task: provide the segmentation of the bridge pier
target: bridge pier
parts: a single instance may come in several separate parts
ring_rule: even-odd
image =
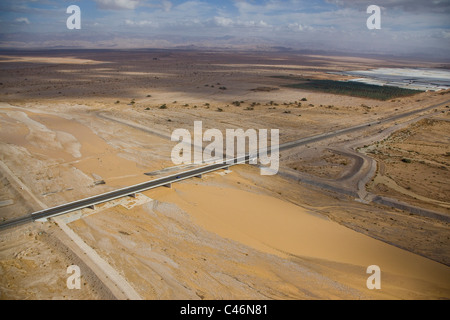
[[[136,198],[137,197],[136,193],[131,194],[129,196],[133,198]]]
[[[93,210],[95,210],[95,205],[91,205],[91,206],[86,207]]]
[[[166,187],[170,189],[172,189],[172,183],[170,183],[163,186]]]

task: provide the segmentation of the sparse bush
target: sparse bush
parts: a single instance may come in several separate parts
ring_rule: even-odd
[[[405,163],[411,163],[412,161],[412,160],[407,158],[403,158],[401,161]]]
[[[159,109],[167,109],[167,108],[166,104],[164,104],[160,106]]]
[[[306,98],[302,98],[301,101],[307,101],[307,99]]]
[[[237,101],[235,101],[231,103],[234,104],[232,105],[239,107],[241,104],[241,102]]]
[[[222,108],[218,108],[217,111],[219,112],[223,112],[223,109]]]

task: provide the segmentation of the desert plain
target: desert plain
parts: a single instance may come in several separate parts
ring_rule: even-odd
[[[449,90],[423,92],[384,101],[287,87],[293,81],[288,78],[343,80],[349,78],[338,72],[379,68],[449,68],[448,64],[391,58],[335,56],[292,52],[238,52],[194,50],[61,50],[57,51],[5,52],[0,53],[0,221],[5,222],[50,207],[103,193],[189,169],[191,165],[174,165],[169,157],[176,142],[171,141],[171,133],[178,128],[193,130],[194,121],[202,121],[204,129],[280,129],[280,144],[297,143],[280,151],[280,171],[274,176],[261,176],[258,166],[243,164],[173,184],[171,188],[162,187],[61,216],[0,230],[0,299],[450,299],[450,162]],[[381,289],[369,290],[367,267],[378,265],[381,271]],[[80,289],[69,289],[67,267],[79,265],[82,279]],[[307,141],[301,139],[327,134],[326,138]]]

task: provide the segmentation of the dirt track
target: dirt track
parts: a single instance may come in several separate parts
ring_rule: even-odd
[[[172,190],[159,190],[145,194],[163,205],[119,205],[81,216],[68,226],[135,289],[141,297],[150,299],[183,297],[194,298],[407,298],[448,297],[448,289],[428,283],[426,287],[416,287],[419,273],[405,279],[391,272],[399,266],[390,266],[388,291],[380,293],[368,292],[365,287],[365,269],[347,263],[361,260],[362,255],[347,256],[346,263],[325,261],[320,257],[303,256],[321,243],[315,240],[304,248],[300,240],[282,243],[283,235],[296,235],[279,227],[277,235],[262,241],[251,224],[237,235],[227,231],[237,229],[242,221],[250,221],[255,213],[264,212],[265,222],[260,229],[277,225],[276,215],[264,210],[278,198],[286,209],[286,226],[302,226],[299,217],[310,220],[310,215],[333,221],[330,233],[345,232],[349,238],[363,236],[364,242],[391,252],[402,252],[399,265],[411,259],[431,270],[447,270],[422,256],[448,264],[448,223],[371,203],[353,201],[359,195],[366,200],[365,183],[375,169],[369,157],[355,152],[354,148],[382,139],[402,124],[395,126],[369,127],[361,133],[350,133],[282,152],[283,171],[280,176],[264,179],[257,175],[255,168],[239,167],[231,174],[183,184]],[[279,65],[269,57],[239,56],[207,56],[177,52],[151,61],[144,56],[134,55],[133,64],[121,65],[118,56],[102,57],[92,53],[84,53],[66,62],[45,57],[15,59],[10,57],[3,61],[11,70],[11,79],[3,79],[2,100],[11,104],[2,104],[0,116],[1,160],[39,202],[50,206],[111,190],[150,179],[143,173],[158,172],[174,165],[167,157],[172,147],[166,140],[175,128],[192,129],[193,120],[203,120],[205,128],[282,128],[280,141],[285,142],[370,122],[447,101],[446,96],[435,93],[425,93],[412,98],[383,102],[283,89],[264,92],[251,90],[263,86],[274,87],[280,85],[271,75],[298,73],[320,78],[333,69],[358,67],[359,60],[328,63],[326,58],[318,58],[289,56]],[[200,199],[187,204],[184,195],[194,190],[205,193],[228,192],[231,200],[226,205],[254,200],[244,212],[230,207],[229,212],[241,212],[241,216],[227,221],[228,227],[219,228],[222,211],[210,208],[210,203]],[[13,237],[3,236],[2,279],[7,279],[2,288],[16,281],[15,256],[20,263],[41,253],[34,251],[26,258],[18,254],[23,248],[9,250]],[[5,198],[0,213],[7,219],[21,215],[29,209],[28,202],[14,193],[5,193]],[[21,297],[61,297],[65,289],[64,284],[39,296],[33,284],[17,284],[25,287]],[[104,284],[95,297],[111,297],[111,291]],[[291,168],[290,163],[307,170],[298,183],[299,171]],[[374,66],[389,64],[403,65],[397,62],[373,61]],[[310,223],[321,228],[329,225],[314,219]],[[75,255],[65,253],[65,261],[76,262]],[[24,272],[33,278],[33,267],[24,267]],[[52,260],[52,266],[60,272],[63,266]],[[295,102],[307,97],[308,102],[300,107]],[[69,86],[66,81],[76,75],[77,80]],[[385,243],[410,251],[396,251]],[[54,281],[60,284],[66,279],[60,275]],[[23,237],[27,228],[15,230]],[[105,180],[106,185],[95,185],[99,179]],[[29,64],[31,69],[20,69],[23,63]],[[244,101],[238,108],[232,101]],[[283,179],[282,175],[289,175],[295,179]],[[11,182],[6,178],[4,191]],[[219,90],[218,82],[228,90]],[[86,86],[88,78],[96,79]],[[73,298],[94,298],[88,295]],[[403,291],[406,282],[409,291]]]

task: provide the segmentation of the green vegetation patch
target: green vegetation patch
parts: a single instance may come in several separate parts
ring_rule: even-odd
[[[407,89],[389,86],[381,86],[355,82],[350,82],[330,80],[320,80],[306,79],[299,83],[294,84],[282,85],[285,87],[308,90],[309,91],[318,91],[332,94],[353,96],[385,101],[391,99],[401,97],[411,96],[422,92],[424,91]],[[277,77],[284,79],[294,80],[294,77]]]

